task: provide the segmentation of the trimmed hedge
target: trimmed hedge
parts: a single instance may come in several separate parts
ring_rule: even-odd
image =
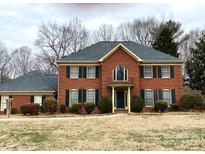
[[[53,114],[57,111],[57,102],[55,98],[53,97],[47,97],[46,99],[45,97],[43,104],[43,108],[44,112],[48,113]]]
[[[139,96],[133,96],[131,100],[131,112],[141,112],[142,111],[144,106],[144,102],[142,98]]]
[[[70,108],[70,112],[73,113],[77,113],[77,114],[81,113],[81,107],[82,107],[81,103],[73,103],[71,107]]]
[[[168,105],[166,101],[164,100],[159,100],[155,103],[154,108],[154,110],[157,112],[164,112],[168,107]]]
[[[84,105],[85,111],[89,114],[93,111],[95,107],[94,103],[89,102],[85,102]]]
[[[40,110],[40,105],[35,103],[31,103],[33,104],[26,104],[21,106],[20,108],[20,112],[24,115],[30,114],[31,115],[38,115],[38,114]]]
[[[181,98],[180,100],[181,104],[181,106],[185,109],[191,110],[192,109],[200,109],[203,105],[203,99],[201,95],[196,93],[187,93],[189,94],[184,94]]]
[[[102,96],[98,104],[98,109],[103,113],[111,113],[112,111],[112,103],[111,99],[107,96],[103,96],[103,98]]]

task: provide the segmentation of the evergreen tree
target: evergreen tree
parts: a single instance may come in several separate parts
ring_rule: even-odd
[[[190,53],[190,54],[185,65],[187,75],[187,79],[184,81],[187,81],[187,84],[193,89],[201,91],[204,96],[205,94],[205,35],[203,35],[195,44],[196,47],[195,48],[191,48]]]
[[[152,47],[163,52],[171,55],[177,57],[178,55],[177,53],[179,45],[182,42],[178,41],[181,39],[179,38],[183,32],[181,29],[181,24],[177,22],[170,20],[166,22],[162,22],[159,27],[155,28],[152,33],[153,39]]]

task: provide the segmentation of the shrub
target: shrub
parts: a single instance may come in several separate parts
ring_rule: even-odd
[[[64,105],[60,105],[60,111],[61,113],[65,113],[66,111],[66,106]]]
[[[177,111],[179,111],[179,107],[180,109],[179,105],[175,104],[171,104],[170,106],[172,110]]]
[[[181,97],[180,101],[183,108],[191,110],[189,109],[197,109],[201,107],[202,107],[203,101],[203,100],[202,96],[196,93],[187,93],[189,94],[185,94]]]
[[[15,108],[12,108],[11,110],[11,114],[15,114],[19,111]]]
[[[106,96],[105,96],[101,97],[101,98],[98,105],[98,109],[103,113],[108,113],[112,112],[112,102],[110,98]]]
[[[154,108],[156,112],[160,112],[158,111],[163,112],[167,109],[168,105],[166,101],[164,100],[159,100],[155,103]]]
[[[84,105],[84,107],[87,113],[89,114],[93,111],[95,106],[94,103],[89,102],[85,102]]]
[[[20,108],[20,112],[24,115],[28,114],[33,115],[38,115],[38,114],[40,110],[40,105],[38,104],[25,104],[27,105],[22,105]]]
[[[144,102],[142,98],[139,96],[133,96],[131,100],[131,112],[141,112],[142,111],[144,106]]]
[[[77,113],[78,115],[81,111],[80,112],[81,108],[81,103],[73,103],[70,109],[71,114],[72,113]]]
[[[44,99],[43,106],[45,112],[47,113],[54,114],[57,110],[57,102],[55,98],[53,97],[48,97]]]

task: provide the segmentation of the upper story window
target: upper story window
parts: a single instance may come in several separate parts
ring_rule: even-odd
[[[123,67],[122,65],[118,65],[113,71],[113,79],[116,81],[127,81],[128,75],[128,70]]]
[[[96,72],[96,67],[94,66],[88,66],[87,69],[87,78],[95,78]]]
[[[144,66],[144,78],[152,78],[152,67],[150,66]]]
[[[170,76],[170,67],[168,66],[161,66],[161,72],[162,78],[169,78]]]
[[[77,66],[71,66],[70,69],[70,78],[78,78],[79,76],[79,67]]]

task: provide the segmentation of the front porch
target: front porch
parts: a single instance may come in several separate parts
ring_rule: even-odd
[[[130,91],[132,86],[134,86],[133,84],[125,83],[112,83],[114,84],[110,84],[107,86],[111,87],[112,93],[112,113],[119,112],[126,112],[130,113],[131,111],[131,96]]]

